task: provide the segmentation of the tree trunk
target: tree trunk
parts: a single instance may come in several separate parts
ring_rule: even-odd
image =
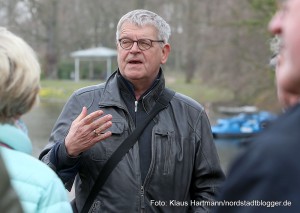
[[[137,9],[141,9],[145,8],[145,6],[146,0],[136,0],[136,7]]]
[[[59,59],[58,48],[57,43],[58,45],[58,34],[57,36],[58,30],[57,18],[58,6],[58,1],[56,0],[52,0],[51,5],[51,11],[48,22],[46,28],[47,36],[46,55],[45,60],[46,58],[45,65],[45,73],[48,78],[55,79],[57,78],[58,68],[57,69]]]

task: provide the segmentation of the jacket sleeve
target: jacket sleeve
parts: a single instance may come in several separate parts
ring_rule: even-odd
[[[67,135],[72,122],[80,113],[82,109],[83,105],[79,102],[75,92],[70,98],[64,107],[62,111],[55,124],[50,136],[49,142],[38,158],[48,165],[56,172],[63,182],[68,190],[71,190],[72,185],[75,177],[78,171],[80,160],[80,155],[77,157],[72,157],[67,154],[64,141],[66,136]]]
[[[212,135],[211,128],[208,118],[204,110],[202,110],[199,119],[198,123],[195,130],[197,134],[197,142],[195,160],[194,169],[194,173],[191,188],[191,212],[210,212],[211,209],[210,202],[215,200],[221,184],[222,184],[225,178],[224,174],[221,168],[219,159],[218,155],[213,139]]]

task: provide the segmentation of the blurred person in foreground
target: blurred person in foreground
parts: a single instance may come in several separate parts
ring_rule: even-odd
[[[166,63],[171,49],[168,40],[171,32],[170,27],[163,18],[152,12],[145,10],[134,10],[124,15],[117,24],[116,41],[118,56],[118,69],[108,79],[105,83],[81,89],[75,92],[66,104],[53,129],[48,147],[41,153],[40,158],[55,170],[69,189],[72,185],[75,177],[75,191],[76,203],[78,210],[82,209],[100,170],[105,162],[128,135],[139,125],[144,121],[147,115],[165,88],[165,80],[161,65]],[[214,143],[208,118],[202,106],[194,100],[177,92],[170,102],[168,107],[160,112],[150,123],[141,135],[138,141],[119,163],[112,172],[93,204],[91,210],[98,212],[209,212],[209,206],[198,205],[190,201],[213,201],[221,183],[224,177]]]
[[[37,159],[31,156],[32,149],[32,145],[25,126],[19,118],[31,109],[37,99],[40,87],[39,83],[40,79],[40,67],[35,54],[31,47],[22,39],[4,28],[0,28],[0,151],[9,174],[11,182],[21,202],[24,212],[32,213],[37,212],[73,212],[68,200],[67,193],[61,181],[51,169]]]
[[[300,106],[299,102],[300,92],[300,39],[299,35],[300,29],[300,0],[288,0],[283,3],[283,8],[275,14],[269,25],[269,30],[278,36],[282,39],[282,46],[279,53],[276,64],[276,78],[278,99],[284,109],[283,114],[266,130],[253,142],[252,146],[235,161],[231,169],[221,194],[219,200],[224,202],[227,201],[233,202],[225,206],[216,208],[216,213],[227,212],[231,213],[236,212],[250,213],[269,212],[287,212],[292,213],[300,212],[300,204],[299,200],[300,196],[300,168],[299,164],[300,160],[299,154],[300,146]]]
[[[276,85],[280,84],[280,82],[279,81],[283,78],[279,75],[285,75],[285,72],[280,70],[283,70],[284,56],[281,52],[282,46],[283,46],[282,41],[282,40],[277,34],[271,41],[271,50],[273,54],[273,56],[271,60],[270,61],[270,65],[275,71],[276,81]],[[300,101],[300,93],[295,92],[292,90],[286,90],[283,88],[279,86],[277,86],[277,93],[278,99],[282,107],[283,111],[284,111],[290,107],[288,106],[292,106],[296,104]]]

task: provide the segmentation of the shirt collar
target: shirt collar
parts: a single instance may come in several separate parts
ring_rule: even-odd
[[[134,98],[135,96],[134,89],[134,85],[124,77],[121,74],[119,70],[118,71],[117,75],[120,80],[119,82],[120,82],[122,87],[120,88],[126,88],[128,92],[130,92],[133,96]],[[140,98],[141,99],[149,93],[160,81],[162,75],[162,71],[161,68],[156,78],[153,82],[150,88],[143,93]]]

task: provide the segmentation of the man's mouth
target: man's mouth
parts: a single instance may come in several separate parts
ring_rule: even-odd
[[[139,60],[129,60],[128,63],[131,64],[141,64],[143,62]]]

